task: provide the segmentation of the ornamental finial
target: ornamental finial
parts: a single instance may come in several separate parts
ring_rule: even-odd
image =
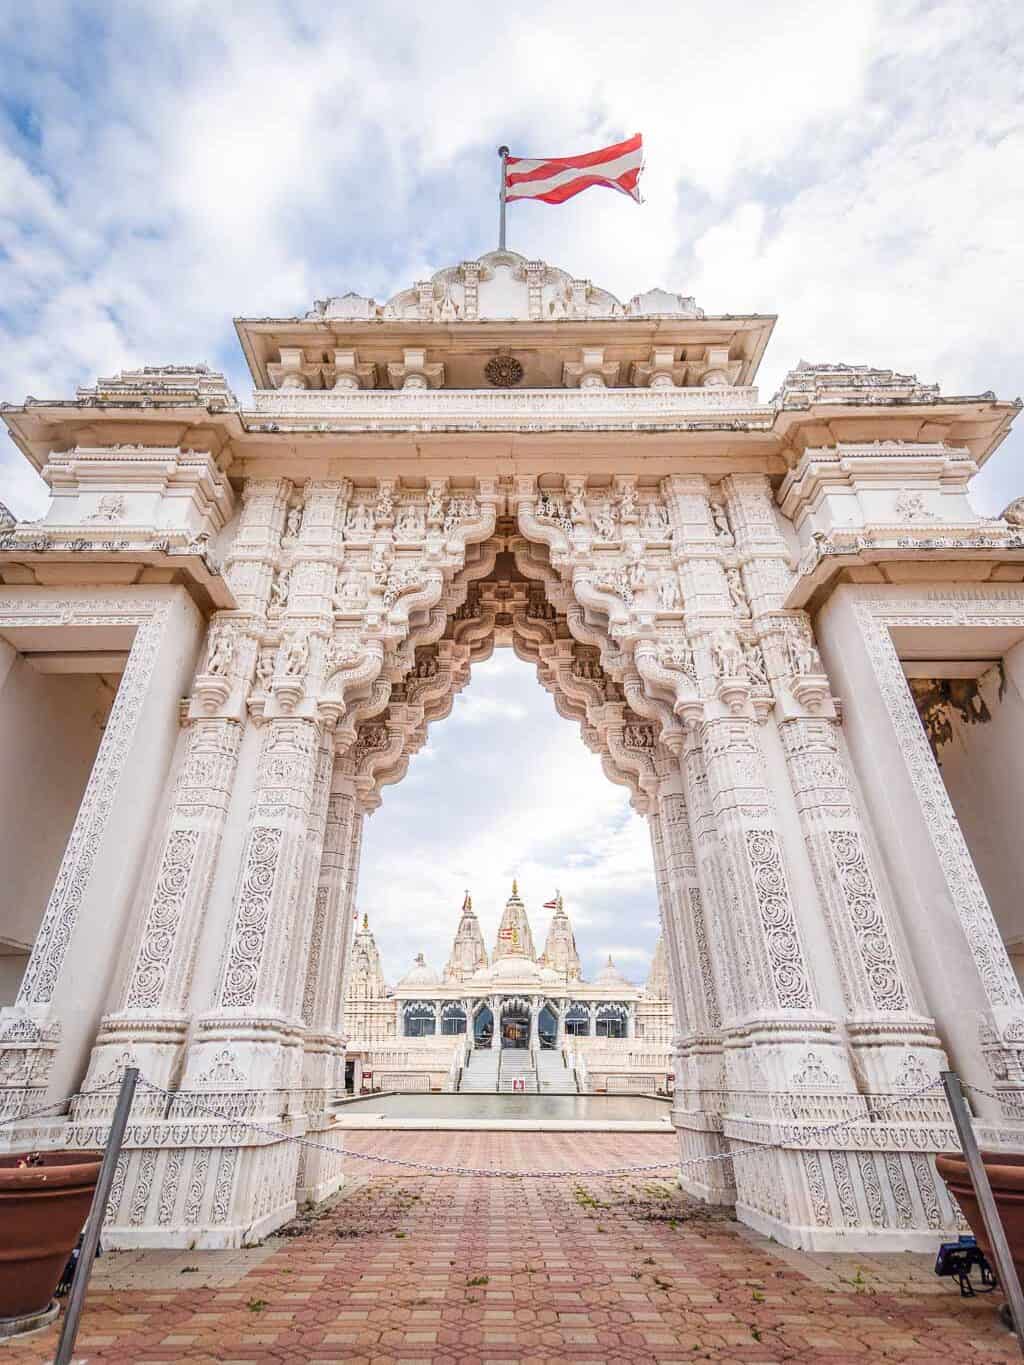
[[[512,896],[517,898],[518,894],[517,883],[517,879],[514,878],[512,885]]]
[[[363,922],[363,930],[366,931],[368,930],[368,913],[364,911]]]
[[[464,895],[464,900],[462,908],[463,912],[468,912],[472,910],[472,902],[469,890],[467,889]]]

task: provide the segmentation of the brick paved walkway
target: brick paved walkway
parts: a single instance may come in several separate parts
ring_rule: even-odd
[[[257,1250],[236,1252],[123,1253],[98,1262],[76,1354],[82,1360],[154,1365],[180,1360],[265,1365],[271,1362],[399,1361],[492,1362],[741,1361],[761,1365],[778,1362],[999,1361],[1017,1359],[1013,1339],[997,1325],[992,1298],[961,1301],[955,1288],[934,1278],[926,1256],[811,1256],[784,1250],[686,1199],[666,1178],[587,1177],[540,1181],[382,1174],[382,1167],[352,1161],[358,1172],[348,1192],[295,1237],[273,1239]],[[391,1133],[352,1137],[351,1147],[473,1165],[600,1166],[655,1160],[674,1151],[674,1139],[653,1135],[458,1133]],[[56,1332],[0,1347],[0,1364],[52,1361]]]

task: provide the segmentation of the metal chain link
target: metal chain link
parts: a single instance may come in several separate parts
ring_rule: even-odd
[[[754,1139],[744,1140],[747,1144],[743,1150],[682,1159],[672,1158],[657,1162],[594,1169],[518,1170],[440,1164],[354,1151],[308,1137],[286,1133],[272,1127],[196,1101],[196,1107],[211,1117],[264,1134],[278,1141],[294,1142],[309,1149],[390,1166],[439,1174],[488,1178],[543,1179],[615,1176],[667,1170],[677,1171],[727,1161],[734,1161],[768,1149],[785,1150],[785,1142],[764,1142]],[[861,1117],[855,1116],[824,1125],[783,1130],[785,1140],[821,1143],[835,1133],[847,1130],[862,1122]],[[29,1119],[66,1105],[75,1099],[100,1095],[119,1088],[117,1081],[93,1089],[74,1092],[60,1101],[0,1121],[0,1126]],[[875,1110],[875,1116],[941,1089],[941,1081],[933,1081],[915,1090],[896,1096]],[[170,1099],[176,1093],[141,1076],[138,1085]],[[964,1081],[966,1088],[1004,1103],[1004,1096]]]
[[[302,1136],[288,1134],[249,1119],[241,1118],[200,1102],[197,1107],[222,1120],[249,1128],[281,1141],[295,1142],[310,1149],[388,1165],[442,1174],[496,1178],[526,1178],[539,1179],[613,1176],[654,1171],[680,1170],[738,1159],[768,1149],[784,1150],[784,1144],[751,1140],[744,1150],[683,1159],[674,1158],[659,1162],[586,1170],[559,1170],[525,1171],[445,1165],[353,1151]],[[824,1126],[791,1131],[793,1142],[798,1137],[820,1142],[831,1134],[852,1127],[861,1121],[857,1116]],[[895,1108],[942,1087],[938,1080],[895,1098],[876,1112]],[[141,1077],[138,1084],[169,1097],[173,1093]]]
[[[21,1122],[48,1113],[52,1110],[61,1108],[78,1098],[84,1098],[101,1094],[119,1089],[120,1081],[114,1082],[89,1090],[73,1092],[64,1098],[47,1105],[12,1116],[0,1120],[0,1127],[17,1122]],[[60,1114],[53,1117],[62,1117]]]

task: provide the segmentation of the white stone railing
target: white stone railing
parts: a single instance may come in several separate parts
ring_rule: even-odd
[[[725,414],[771,418],[774,410],[760,403],[756,386],[715,386],[704,388],[517,389],[513,390],[256,390],[253,407],[244,414],[251,420],[265,417],[294,421],[343,423],[358,426],[395,422],[404,425],[470,423],[486,428],[531,427],[572,423],[658,420],[664,422]]]

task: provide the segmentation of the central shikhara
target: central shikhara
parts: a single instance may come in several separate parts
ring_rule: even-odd
[[[913,377],[856,365],[801,365],[765,403],[753,383],[774,319],[705,315],[691,300],[657,289],[623,304],[588,282],[510,252],[446,269],[382,305],[352,294],[320,301],[307,316],[236,324],[257,392],[247,408],[205,367],[151,367],[100,380],[69,401],[30,400],[3,413],[19,448],[49,482],[54,502],[42,521],[1,528],[0,627],[6,647],[27,661],[45,654],[121,676],[88,783],[37,908],[18,998],[0,1014],[0,1096],[11,1142],[94,1145],[103,1139],[117,1077],[133,1062],[146,1078],[111,1201],[108,1240],[119,1245],[231,1245],[266,1233],[341,1183],[346,1160],[330,1129],[345,1062],[344,995],[363,824],[467,682],[472,665],[500,645],[514,648],[650,826],[675,1020],[675,1109],[685,1187],[784,1241],[822,1247],[929,1246],[957,1221],[929,1155],[954,1143],[934,1082],[949,1053],[997,1097],[978,1101],[990,1143],[1015,1141],[1024,1070],[1024,999],[910,697],[902,661],[924,629],[997,634],[1001,651],[1024,636],[1022,517],[980,518],[966,498],[968,479],[1002,439],[1017,409],[987,394],[949,398]],[[32,1111],[79,1089],[67,1115],[53,1121]]]

